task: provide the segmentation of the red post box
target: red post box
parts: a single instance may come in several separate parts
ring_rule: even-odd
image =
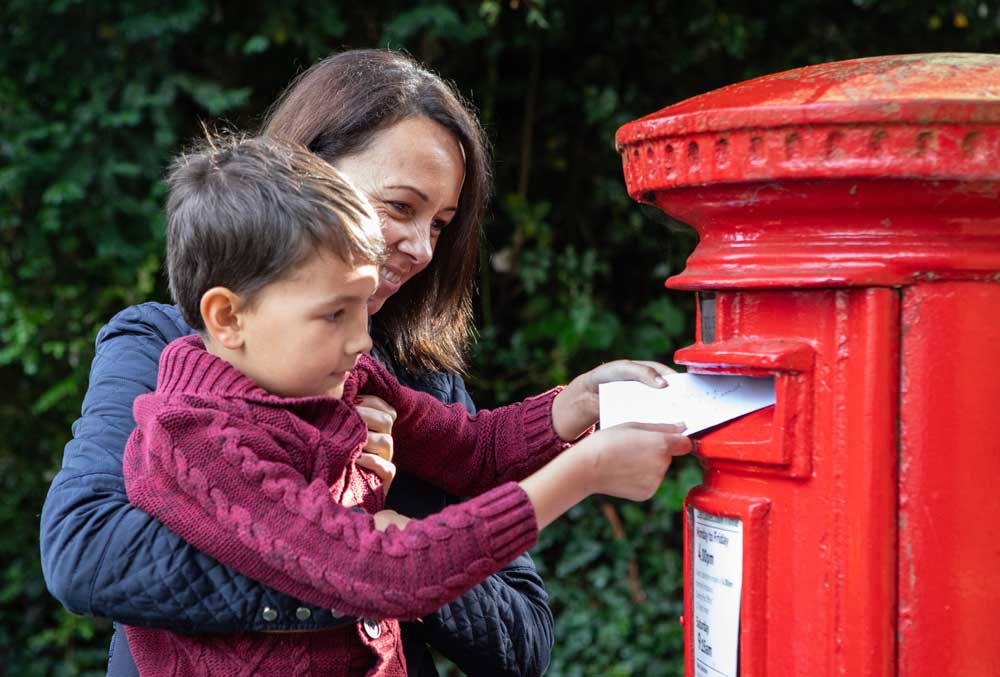
[[[700,239],[683,272],[667,281],[667,286],[699,293],[696,343],[677,352],[676,360],[694,372],[773,377],[777,404],[710,431],[699,443],[705,481],[687,497],[685,521],[685,661],[687,675],[798,676],[910,675],[923,677],[1000,675],[1000,55],[930,54],[879,57],[819,65],[749,80],[684,101],[622,127],[617,134],[629,194],[697,228]]]

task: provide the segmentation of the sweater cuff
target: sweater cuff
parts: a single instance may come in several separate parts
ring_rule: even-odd
[[[532,457],[544,456],[553,457],[572,444],[560,439],[553,426],[552,410],[555,397],[563,390],[564,386],[558,386],[537,396],[526,399],[523,403],[522,414],[523,427],[527,449]]]
[[[506,564],[535,545],[538,538],[538,528],[534,508],[525,491],[516,482],[507,482],[465,504],[469,506],[475,517],[479,518],[483,530],[489,538],[493,559]]]

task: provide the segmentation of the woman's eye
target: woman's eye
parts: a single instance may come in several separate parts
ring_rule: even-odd
[[[405,215],[409,215],[411,210],[410,207],[407,203],[392,201],[386,201],[383,203],[393,211]]]
[[[448,225],[448,222],[440,219],[434,219],[431,224],[432,229],[439,233]]]

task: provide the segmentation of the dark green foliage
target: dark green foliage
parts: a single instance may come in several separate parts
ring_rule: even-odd
[[[163,171],[170,157],[200,131],[200,124],[251,128],[291,76],[335,48],[377,45],[406,49],[454,81],[477,104],[496,148],[496,198],[487,230],[472,385],[480,406],[490,406],[547,387],[601,361],[624,355],[665,360],[691,336],[692,299],[663,290],[663,278],[679,270],[694,241],[690,233],[627,199],[612,139],[618,125],[688,96],[752,76],[810,63],[877,54],[937,51],[999,51],[997,2],[914,0],[819,0],[766,3],[731,1],[625,3],[507,0],[358,3],[99,0],[7,0],[0,8],[0,403],[0,604],[7,611],[0,620],[0,671],[15,675],[103,674],[109,624],[64,612],[45,592],[37,559],[38,513],[80,405],[96,331],[118,308],[147,299],[167,300],[161,268]],[[592,499],[544,534],[536,552],[557,612],[557,643],[552,675],[680,675],[680,501],[699,476],[695,463],[678,463],[656,498],[642,505]]]

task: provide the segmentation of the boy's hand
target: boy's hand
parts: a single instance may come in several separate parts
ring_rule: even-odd
[[[655,493],[674,456],[689,453],[692,442],[682,434],[684,424],[654,424],[624,423],[595,433],[554,458],[540,469],[520,482],[535,511],[536,523],[541,530],[571,507],[594,493],[599,493],[634,500],[646,500]]]
[[[659,424],[625,423],[597,432],[566,453],[590,454],[586,464],[591,470],[589,486],[592,493],[599,493],[634,500],[646,500],[654,495],[671,463],[673,456],[687,454],[691,449],[691,440],[683,434],[684,424]]]
[[[356,409],[368,428],[368,438],[361,456],[358,461],[358,465],[373,472],[383,481],[383,495],[387,495],[392,482],[396,474],[396,467],[392,462],[394,448],[391,433],[396,416],[396,411],[382,399],[374,396],[360,396],[356,403]]]
[[[386,531],[389,526],[394,525],[402,531],[411,519],[400,514],[393,510],[387,509],[377,512],[373,515],[375,527],[378,531]]]
[[[651,361],[618,360],[603,364],[573,379],[554,400],[552,409],[553,427],[560,438],[566,441],[573,441],[598,421],[599,412],[599,393],[598,386],[602,383],[617,381],[639,381],[655,388],[667,387],[666,377],[675,372],[665,365]]]

